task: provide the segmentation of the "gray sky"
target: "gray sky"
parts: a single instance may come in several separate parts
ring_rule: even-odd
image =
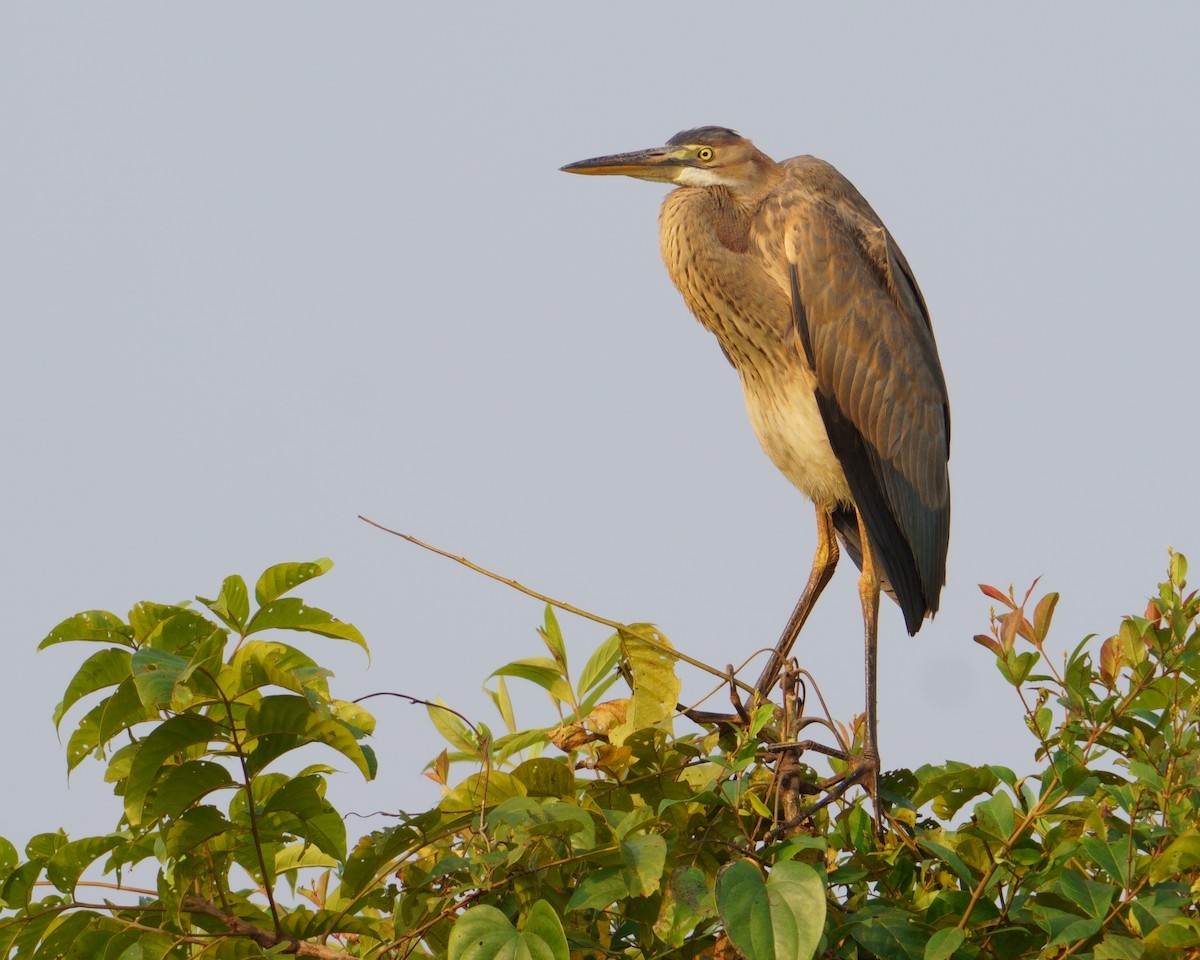
[[[912,263],[932,310],[955,417],[950,573],[939,617],[911,640],[894,605],[885,606],[881,643],[881,740],[885,767],[955,759],[1030,764],[1017,701],[971,636],[987,626],[979,581],[1062,590],[1055,635],[1060,649],[1141,609],[1174,545],[1200,560],[1194,347],[1200,20],[1196,6],[685,4],[540,5],[534,13],[500,4],[6,5],[0,8],[0,294],[3,304],[0,536],[7,665],[0,701],[8,767],[22,782],[0,802],[0,832],[17,841],[64,824],[75,836],[112,827],[121,811],[95,764],[84,764],[68,786],[49,713],[87,648],[33,649],[55,623],[78,610],[213,592],[228,572],[253,577],[274,561],[332,556],[338,567],[301,595],[362,627],[375,653],[370,670],[357,650],[315,638],[305,648],[337,669],[340,696],[387,689],[443,699],[476,718],[496,720],[479,685],[502,662],[539,653],[539,604],[357,522],[363,512],[612,619],[653,621],[688,653],[720,665],[773,642],[806,576],[814,539],[811,507],[775,472],[750,434],[736,376],[673,289],[657,256],[658,184],[565,177],[556,167],[583,157],[658,144],[682,127],[732,125],[776,158],[810,152],[837,164],[880,212]],[[415,808],[436,798],[419,769],[442,747],[422,710],[376,700],[381,777],[367,788],[347,774],[334,799],[357,810]],[[862,707],[859,609],[849,563],[836,577],[797,649],[843,720]],[[605,631],[563,617],[577,667]],[[551,721],[536,696],[519,711],[527,724]]]

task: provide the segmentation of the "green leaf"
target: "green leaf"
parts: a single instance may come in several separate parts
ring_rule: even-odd
[[[58,923],[50,928],[36,951],[32,956],[32,960],[54,960],[65,955],[84,933],[102,921],[101,915],[89,910],[84,910],[64,916]]]
[[[163,622],[173,617],[185,608],[174,604],[164,604],[151,601],[143,601],[136,604],[130,609],[128,617],[135,639],[139,645],[145,642],[152,632],[158,628]]]
[[[1200,861],[1200,831],[1194,828],[1188,830],[1174,839],[1153,862],[1150,872],[1150,878],[1153,882],[1158,883],[1178,874],[1194,868]]]
[[[127,838],[115,835],[86,838],[68,843],[58,848],[46,864],[47,879],[59,890],[65,894],[71,894],[81,874],[94,861],[105,853],[124,843],[128,842]]]
[[[110,696],[104,699],[89,711],[80,721],[69,739],[67,749],[68,771],[73,770],[83,759],[102,745],[107,743],[122,730],[141,722],[158,718],[158,712],[142,704],[132,677],[127,677]]]
[[[574,794],[575,780],[574,772],[564,759],[535,758],[521,763],[512,771],[512,775],[526,786],[529,796],[542,796],[565,797]]]
[[[601,867],[589,871],[575,889],[566,907],[566,912],[588,909],[602,909],[631,895],[625,872],[621,867]]]
[[[1080,840],[1083,851],[1112,878],[1123,887],[1129,884],[1129,843],[1121,840],[1108,843],[1097,837],[1088,837]]]
[[[94,610],[80,613],[61,622],[39,643],[38,650],[44,649],[57,643],[73,641],[108,642],[130,647],[134,646],[133,630],[118,617],[108,611]]]
[[[480,749],[477,738],[463,720],[438,698],[432,703],[426,703],[427,712],[436,730],[451,746],[468,753],[477,754]]]
[[[148,818],[155,819],[164,816],[175,819],[202,797],[216,790],[228,788],[236,785],[228,771],[218,763],[201,760],[192,760],[167,769],[148,799],[144,813]]]
[[[821,940],[826,912],[825,882],[812,866],[791,861],[776,864],[766,882],[756,864],[746,860],[738,860],[725,866],[718,875],[716,887],[717,906],[729,937],[746,960],[811,960]]]
[[[213,601],[198,596],[196,599],[210,610],[232,629],[240,631],[244,628],[249,616],[249,599],[246,583],[240,575],[232,575],[224,579],[218,597]]]
[[[626,877],[629,888],[633,896],[648,896],[655,893],[659,890],[666,864],[667,845],[663,837],[656,834],[641,834],[621,839],[620,846],[621,856],[626,868]]]
[[[1156,958],[1161,956],[1180,957],[1186,956],[1190,958],[1193,954],[1184,954],[1183,950],[1200,946],[1200,922],[1192,917],[1179,917],[1169,921],[1156,929],[1145,938],[1149,953]]]
[[[549,739],[545,731],[539,730],[529,730],[507,735],[499,738],[492,744],[495,752],[496,762],[503,763],[515,754],[530,748],[539,748],[548,744]]]
[[[1145,949],[1141,942],[1132,938],[1119,936],[1109,933],[1096,947],[1093,954],[1094,960],[1141,960],[1145,953]]]
[[[895,909],[888,909],[870,916],[866,920],[850,925],[851,934],[858,943],[875,956],[908,960],[924,960],[925,947],[930,938],[927,929],[902,911]]]
[[[154,607],[154,617],[147,615],[143,626],[150,627],[144,635],[138,635],[143,644],[189,657],[197,645],[218,632],[225,633],[223,629],[196,611],[182,607],[143,603],[135,606],[130,613],[130,622],[138,631],[140,622],[137,615],[144,612],[147,607]]]
[[[929,940],[924,951],[924,960],[948,960],[965,940],[965,932],[955,926],[937,931]]]
[[[1183,554],[1172,551],[1170,558],[1169,569],[1169,576],[1172,583],[1178,589],[1184,589],[1188,566],[1186,558]]]
[[[272,685],[300,694],[315,693],[319,699],[328,701],[329,697],[327,678],[332,675],[331,671],[321,666],[300,650],[282,642],[255,639],[244,642],[229,663],[238,676],[236,693],[240,695],[263,686]]]
[[[339,860],[344,860],[346,856],[346,829],[340,814],[320,793],[323,782],[321,778],[314,776],[291,778],[271,796],[264,809],[265,814],[280,813],[290,816],[296,822],[288,824],[283,828],[297,837],[311,843],[323,852]]]
[[[492,833],[505,836],[517,844],[530,842],[531,838],[548,836],[568,839],[573,849],[590,850],[596,843],[596,829],[591,815],[572,802],[542,797],[519,796],[505,800],[487,814],[487,827]]]
[[[373,751],[358,742],[350,725],[334,716],[326,709],[318,709],[304,697],[291,695],[274,695],[265,697],[247,711],[245,722],[247,736],[258,739],[274,736],[281,737],[266,756],[271,760],[305,743],[324,743],[339,752],[353,763],[367,780],[374,779],[377,764]],[[254,770],[261,770],[266,764],[255,760]],[[251,754],[262,748],[261,743]]]
[[[619,747],[635,732],[655,725],[673,716],[676,712],[681,683],[675,672],[676,658],[668,652],[670,646],[669,641],[650,624],[632,624],[627,631],[619,631],[620,644],[632,674],[632,692],[624,723],[615,725],[609,732],[609,741]],[[647,642],[647,637],[655,643]]]
[[[593,653],[585,665],[579,679],[577,689],[578,693],[581,698],[599,682],[607,678],[615,666],[620,656],[621,650],[620,639],[618,635],[614,634],[604,641]]]
[[[948,864],[958,878],[969,887],[974,886],[974,875],[961,857],[947,846],[930,839],[925,835],[916,842],[921,846]]]
[[[447,813],[477,812],[484,807],[493,807],[511,798],[526,795],[526,788],[519,780],[507,773],[494,770],[486,774],[474,774],[468,777],[443,798],[439,805],[439,809]]]
[[[378,927],[360,917],[347,916],[342,912],[327,910],[310,911],[302,909],[295,909],[281,916],[281,927],[285,933],[300,940],[314,940],[334,934],[350,934],[369,939],[377,939],[379,935]]]
[[[369,655],[369,649],[361,632],[351,624],[340,621],[327,612],[318,608],[305,605],[304,601],[298,598],[280,598],[259,609],[251,619],[244,632],[246,636],[270,629],[282,629],[308,632],[331,638],[347,640],[359,646]]]
[[[993,791],[999,781],[997,775],[987,767],[977,767],[959,762],[951,761],[941,766],[925,765],[914,771],[920,785],[912,798],[912,804],[918,808],[932,800],[934,812],[940,817],[948,820],[966,803],[981,794]]]
[[[356,898],[365,891],[378,874],[390,872],[395,861],[412,853],[425,844],[427,837],[414,827],[404,824],[379,830],[360,838],[349,856],[342,874],[342,884],[338,891],[341,897]]]
[[[531,910],[523,930],[519,932],[501,911],[489,905],[477,905],[465,911],[455,922],[450,934],[448,948],[448,960],[492,960],[497,957],[506,960],[568,960],[569,956],[566,939],[557,915],[545,901],[538,901]]]
[[[164,842],[168,857],[180,858],[213,837],[232,830],[233,826],[216,807],[209,805],[202,805],[188,810],[171,824],[165,832]]]
[[[227,730],[206,717],[195,714],[181,714],[169,718],[153,730],[143,739],[133,760],[125,791],[125,816],[132,827],[141,826],[146,799],[152,787],[164,773],[164,764],[167,759],[192,747],[227,739]]]
[[[1091,936],[1098,932],[1102,924],[1102,918],[1085,918],[1074,912],[1060,909],[1043,903],[1036,903],[1031,906],[1030,911],[1038,925],[1048,934],[1047,947],[1066,945]]]
[[[485,686],[485,691],[489,694],[502,718],[506,729],[510,735],[518,731],[511,699],[508,692],[507,685],[503,677],[497,677],[497,689],[493,690]]]
[[[19,856],[15,846],[10,841],[3,837],[0,837],[0,881],[13,870],[19,862]]]
[[[255,590],[256,601],[260,606],[264,606],[300,584],[328,572],[333,567],[333,561],[327,558],[322,558],[313,562],[301,563],[281,563],[268,568],[258,579]]]
[[[983,832],[994,838],[1005,841],[1010,837],[1016,824],[1015,809],[1008,793],[1002,790],[994,794],[989,800],[976,804],[974,811],[977,825]]]
[[[288,872],[311,868],[326,869],[338,866],[339,860],[322,852],[315,846],[306,842],[298,842],[284,848],[275,856],[274,869],[277,876]]]
[[[537,900],[530,910],[522,926],[522,932],[525,937],[538,939],[549,947],[554,960],[569,960],[569,949],[562,923],[558,915],[546,900]]]
[[[47,857],[33,857],[13,869],[0,887],[0,899],[9,909],[21,909],[29,904],[31,894],[44,869]]]
[[[117,685],[131,674],[130,662],[131,656],[128,650],[116,648],[106,648],[95,653],[82,664],[67,687],[62,700],[54,710],[53,720],[57,729],[66,712],[83,697],[98,690]]]
[[[145,646],[135,652],[131,659],[132,676],[141,702],[147,707],[162,709],[170,705],[174,697],[175,688],[182,674],[190,664],[189,658],[157,648]]]
[[[654,926],[654,933],[669,945],[675,947],[681,946],[694,929],[717,914],[713,888],[706,873],[697,867],[681,867],[673,872],[664,890],[662,906]]]
[[[492,672],[491,677],[512,676],[527,680],[541,687],[557,700],[564,702],[571,702],[571,691],[562,668],[555,661],[545,657],[530,657],[509,663]]]
[[[1079,907],[1089,916],[1102,918],[1106,915],[1114,897],[1119,892],[1116,887],[1088,879],[1076,872],[1068,870],[1063,872],[1058,883],[1059,892],[1069,901]]]
[[[567,657],[565,645],[559,624],[556,618],[553,607],[547,604],[545,611],[545,625],[537,631],[550,652],[564,677],[567,673]]]

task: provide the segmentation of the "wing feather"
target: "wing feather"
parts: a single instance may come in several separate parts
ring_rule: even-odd
[[[916,632],[926,614],[936,612],[944,581],[950,506],[948,470],[949,416],[947,393],[925,302],[902,253],[866,201],[830,166],[804,158],[808,163],[794,168],[790,184],[777,193],[777,209],[766,214],[786,217],[788,230],[782,252],[787,273],[786,288],[792,295],[794,324],[817,379],[817,400],[825,426],[886,577],[900,603],[910,632]]]

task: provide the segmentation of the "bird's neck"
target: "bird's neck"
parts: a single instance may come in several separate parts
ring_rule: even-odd
[[[669,195],[663,209],[664,219],[668,214],[668,206],[676,206],[687,211],[686,217],[681,218],[686,229],[693,231],[699,236],[706,234],[714,238],[726,249],[735,253],[746,253],[751,223],[761,201],[758,197],[738,194],[723,186],[696,188],[680,188]]]
[[[667,195],[660,216],[661,253],[668,272],[692,313],[714,335],[743,378],[758,376],[771,362],[775,344],[790,335],[790,313],[786,299],[762,269],[756,251],[754,224],[762,199],[748,200],[724,188],[681,188]]]

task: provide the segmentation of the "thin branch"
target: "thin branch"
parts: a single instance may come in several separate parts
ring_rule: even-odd
[[[662,653],[721,679],[726,680],[724,671],[688,656],[673,647],[620,622],[609,619],[556,599],[527,587],[517,581],[478,565],[463,556],[454,554],[412,536],[387,527],[360,514],[360,520],[382,531],[405,540],[417,546],[458,563],[473,571],[503,584],[541,602],[588,620],[607,626],[619,632],[635,638]],[[737,684],[747,694],[755,693],[755,688],[738,679]]]
[[[276,933],[281,933],[280,919],[272,888],[273,884],[267,868],[260,834],[253,790],[253,785],[242,744],[238,736],[236,724],[233,720],[232,707],[221,690],[220,695],[230,720],[230,738],[240,766],[247,800],[247,811],[251,835],[262,875],[262,888],[268,902]]]
[[[455,716],[471,729],[477,739],[481,739],[480,731],[467,717],[447,705],[438,703],[403,693],[388,691],[379,691],[356,698],[352,702],[356,704],[375,697],[393,697],[406,700],[415,705],[420,705],[445,711]]]

